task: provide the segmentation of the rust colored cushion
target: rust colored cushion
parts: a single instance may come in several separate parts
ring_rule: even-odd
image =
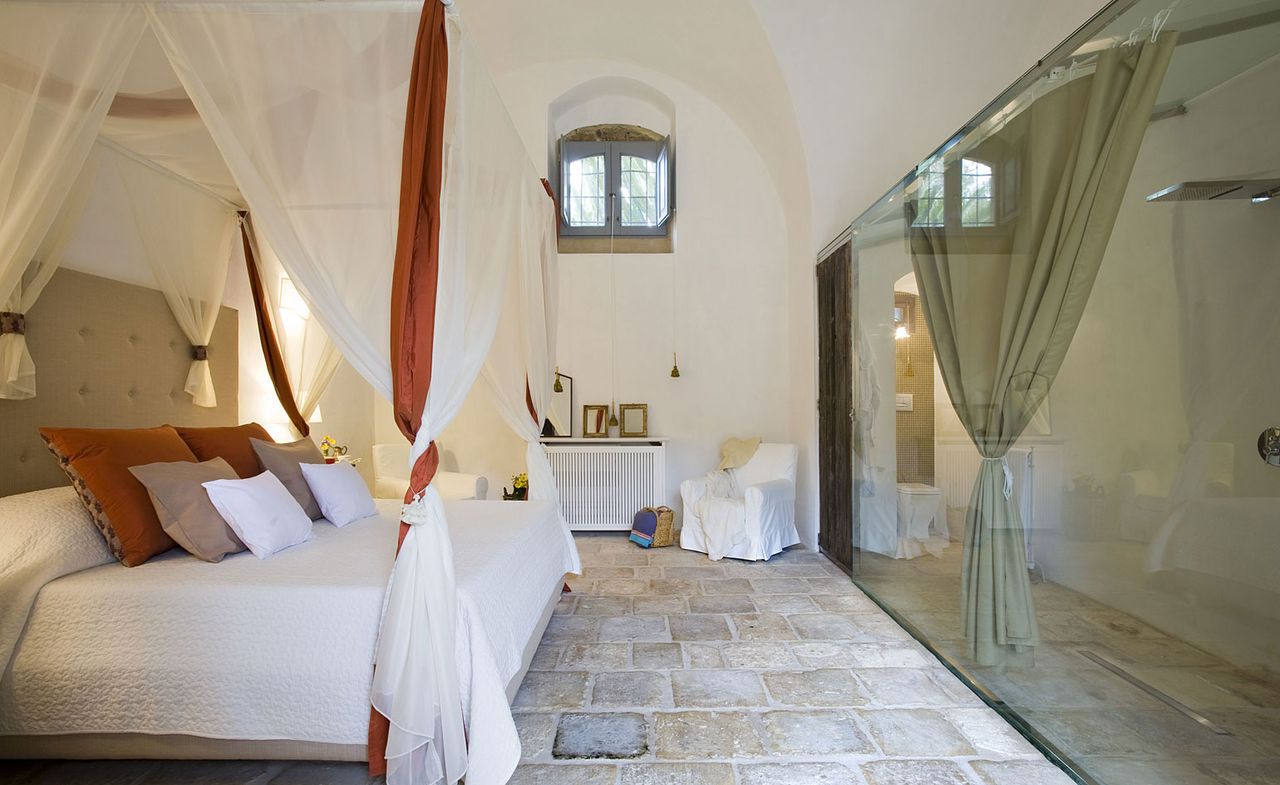
[[[130,467],[159,462],[194,461],[195,456],[173,427],[162,426],[157,428],[139,429],[39,428],[40,434],[68,477],[115,556],[127,566],[138,566],[153,556],[173,548],[176,544],[164,531],[146,488],[129,471]]]
[[[273,441],[264,427],[255,422],[242,425],[229,427],[192,427],[174,426],[177,432],[199,461],[208,461],[214,458],[222,458],[228,463],[240,478],[249,478],[260,474],[263,470],[258,458],[249,441],[252,438],[267,442]]]

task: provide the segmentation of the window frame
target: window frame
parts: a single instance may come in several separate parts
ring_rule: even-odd
[[[561,202],[561,221],[559,235],[563,237],[664,237],[669,235],[674,211],[674,171],[669,138],[652,141],[570,141],[562,138],[559,144],[559,195]],[[574,197],[569,187],[569,167],[575,161],[603,153],[606,158],[606,220],[604,226],[574,226],[569,219],[570,202]],[[654,162],[656,170],[655,196],[658,219],[654,225],[630,226],[623,225],[621,219],[621,162],[624,155],[642,158]]]

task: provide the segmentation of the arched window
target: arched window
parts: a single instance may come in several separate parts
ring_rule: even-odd
[[[560,195],[563,218],[561,236],[664,236],[668,234],[672,207],[670,198],[672,177],[668,140],[644,129],[627,126],[596,126],[567,133],[560,143]]]

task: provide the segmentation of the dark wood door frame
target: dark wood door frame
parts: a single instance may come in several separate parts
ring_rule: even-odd
[[[819,550],[851,575],[855,568],[853,474],[853,385],[852,242],[846,242],[818,263],[816,270],[817,312],[819,514]]]

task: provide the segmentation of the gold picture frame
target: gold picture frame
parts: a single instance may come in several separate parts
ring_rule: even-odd
[[[609,425],[610,409],[609,405],[584,405],[582,417],[582,438],[607,438],[609,434]]]
[[[619,405],[619,437],[636,438],[648,437],[648,405],[641,403],[632,403]]]

